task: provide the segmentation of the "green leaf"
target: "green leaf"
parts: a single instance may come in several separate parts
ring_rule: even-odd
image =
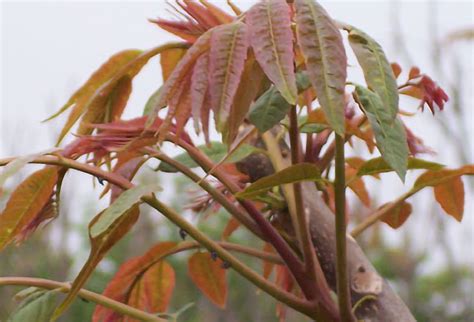
[[[7,322],[23,322],[27,321],[44,322],[49,322],[52,314],[55,308],[58,293],[55,289],[51,291],[45,291],[35,292],[29,295],[12,314],[8,318]]]
[[[294,0],[296,11],[295,18],[297,26],[296,30],[298,38],[298,42],[304,56],[309,78],[318,95],[318,99],[326,116],[328,122],[337,134],[343,135],[345,126],[344,113],[345,100],[344,95],[345,85],[347,74],[347,59],[341,35],[335,23],[322,6],[313,0]]]
[[[247,199],[255,197],[263,193],[276,186],[303,181],[324,181],[321,177],[319,169],[316,165],[308,163],[300,163],[284,169],[274,174],[259,179],[242,191],[236,194],[236,197],[240,199]]]
[[[386,161],[382,157],[378,157],[369,160],[362,164],[357,173],[358,176],[370,175],[387,172],[393,171],[392,167],[388,165]],[[416,169],[438,170],[443,169],[444,165],[437,163],[415,158],[410,157],[408,160],[407,169],[413,170]]]
[[[275,87],[272,87],[259,97],[255,103],[254,103],[248,116],[249,121],[262,133],[270,129],[284,119],[288,112],[291,106]],[[297,89],[298,87],[298,94],[309,88],[311,84],[307,75],[301,72],[296,74]]]
[[[399,118],[392,119],[390,112],[384,106],[384,104],[377,94],[357,84],[354,97],[357,102],[366,115],[374,132],[377,146],[382,156],[387,163],[398,175],[404,181],[408,165],[408,149],[406,133],[402,123]]]
[[[149,184],[147,185],[140,185],[125,191],[108,207],[100,217],[90,228],[90,234],[91,238],[94,238],[108,230],[110,226],[123,215],[139,201],[142,196],[150,193],[156,191],[162,191],[161,187],[155,184]]]
[[[367,34],[360,30],[352,27],[349,32],[349,42],[363,70],[365,79],[369,88],[379,95],[386,108],[388,108],[390,117],[394,120],[398,112],[399,95],[396,80],[390,65],[381,46]]]
[[[204,145],[198,146],[199,149],[210,158],[213,162],[220,162],[227,155],[228,149],[227,145],[223,144],[219,142],[211,142],[210,146]],[[244,144],[239,147],[227,158],[226,163],[234,163],[239,161],[243,159],[251,154],[252,154],[257,152],[261,150],[253,146],[246,144]],[[189,168],[193,168],[198,167],[198,164],[191,158],[187,152],[181,154],[173,159],[181,163]],[[177,170],[172,166],[164,162],[161,162],[157,169],[158,171],[169,172],[177,172]]]
[[[148,116],[155,111],[157,111],[156,106],[158,106],[159,102],[161,98],[162,88],[164,87],[160,86],[148,99],[145,105],[143,112],[143,116]],[[163,106],[158,107],[162,109],[165,105]]]

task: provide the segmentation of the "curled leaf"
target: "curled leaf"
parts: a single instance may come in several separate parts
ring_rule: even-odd
[[[396,207],[389,212],[384,215],[380,220],[384,222],[394,229],[396,229],[403,225],[403,223],[407,220],[410,215],[412,211],[412,206],[408,202],[402,201],[404,202],[399,203]]]
[[[464,185],[460,176],[457,176],[435,186],[434,187],[434,192],[436,201],[438,202],[445,212],[460,222],[463,217],[465,196]]]

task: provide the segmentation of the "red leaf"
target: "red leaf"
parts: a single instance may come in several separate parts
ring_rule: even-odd
[[[230,218],[222,234],[222,239],[223,239],[227,240],[234,231],[238,229],[241,225],[240,222],[233,217],[231,218]]]
[[[3,212],[0,216],[0,251],[14,239],[21,240],[25,238],[26,234],[32,231],[44,220],[51,218],[49,215],[44,216],[45,212],[50,207],[49,203],[53,195],[55,186],[58,179],[58,167],[47,166],[45,168],[35,172],[28,177],[14,190],[9,199]]]
[[[370,202],[370,197],[367,190],[364,182],[361,178],[357,176],[357,170],[351,167],[346,167],[346,181],[348,186],[357,196],[366,207],[370,207],[371,201]]]
[[[402,201],[404,202],[399,203],[396,207],[382,217],[381,220],[387,224],[394,229],[396,229],[403,225],[403,223],[407,220],[410,215],[412,211],[412,206],[408,202]],[[385,205],[381,207],[381,208],[385,206]]]
[[[163,242],[156,245],[148,251],[142,256],[133,258],[122,264],[118,271],[108,285],[102,295],[124,303],[128,303],[130,293],[138,279],[146,270],[160,262],[165,255],[171,253],[169,252],[178,245],[174,242]],[[92,322],[118,321],[121,316],[112,310],[98,305],[94,312]],[[163,281],[163,285],[167,285],[169,286],[162,289],[168,291],[166,298],[167,298],[171,295],[172,289],[170,285],[174,285],[174,273],[173,276],[173,281],[171,281],[171,275],[168,269],[168,276],[170,279],[168,282]],[[166,309],[165,305],[169,300],[161,302],[161,308]]]
[[[197,252],[191,256],[188,262],[188,272],[191,278],[196,285],[203,293],[206,296],[216,305],[221,308],[225,308],[227,296],[226,270],[221,267],[222,263],[220,260],[213,260],[210,253],[206,252]]]
[[[129,293],[130,293],[127,304],[134,307],[147,312],[153,313],[167,311],[175,285],[175,274],[173,269],[167,262],[162,260],[148,268],[143,275],[139,276],[137,281],[134,284]],[[124,320],[129,321],[132,319],[127,318]]]
[[[434,187],[435,200],[440,204],[444,211],[453,217],[458,221],[461,222],[463,217],[465,196],[464,185],[462,181],[460,176],[456,176],[456,177],[435,186]]]
[[[201,109],[203,108],[208,90],[208,83],[209,75],[208,77],[209,67],[209,54],[206,52],[200,56],[197,60],[192,74],[191,81],[191,108],[194,122],[194,126],[197,133],[199,133],[200,129],[199,121],[201,118]]]
[[[217,129],[222,132],[227,123],[234,97],[236,93],[244,67],[244,63],[247,56],[248,43],[247,26],[240,22],[224,25],[214,28],[211,39],[209,80],[211,96],[211,106],[215,114]]]
[[[296,80],[294,70],[293,37],[293,33],[291,29],[291,23],[289,7],[285,0],[275,0],[267,1],[260,1],[247,12],[246,21],[249,26],[250,41],[254,51],[257,60],[265,73],[286,100],[291,104],[295,104],[297,96]]]

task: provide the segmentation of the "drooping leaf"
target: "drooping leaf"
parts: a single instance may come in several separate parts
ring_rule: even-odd
[[[40,156],[53,152],[56,149],[51,149],[46,151],[45,151],[28,155],[21,157],[19,157],[10,162],[5,166],[3,168],[1,172],[0,173],[0,189],[4,184],[7,180],[10,177],[16,173],[20,170],[27,164],[34,160]]]
[[[105,221],[109,222],[109,218],[104,218],[108,209],[98,214],[89,224],[89,237],[91,244],[91,250],[88,259],[73,282],[70,290],[63,302],[55,310],[51,321],[55,321],[67,310],[74,300],[77,294],[93,272],[96,267],[108,251],[131,229],[138,219],[139,215],[139,208],[137,203],[126,209],[116,220],[112,222],[102,231],[99,230],[97,234],[93,235],[92,230],[95,225],[104,226],[101,222]],[[111,207],[119,201],[126,192],[119,197]]]
[[[225,240],[229,239],[229,238],[232,234],[235,231],[241,226],[240,222],[233,217],[231,217],[228,221],[222,233],[221,238]]]
[[[218,23],[223,24],[233,22],[234,18],[221,9],[205,0],[199,0],[200,3],[204,5],[211,14],[215,17],[218,22]]]
[[[457,176],[443,183],[436,185],[434,189],[435,198],[439,204],[440,204],[444,211],[453,217],[458,221],[461,222],[463,217],[464,209],[464,202],[465,196],[464,189],[464,185],[460,176]]]
[[[199,146],[197,147],[213,161],[217,162],[221,161],[227,154],[228,148],[226,145],[219,142],[211,142],[211,145],[205,145]],[[235,163],[248,156],[259,151],[260,150],[251,145],[243,144],[232,153],[225,162],[231,163]],[[177,161],[190,168],[198,167],[198,164],[191,158],[187,152],[181,154],[174,158]],[[169,164],[162,162],[159,166],[157,170],[165,172],[176,172],[177,170]]]
[[[392,119],[390,114],[384,106],[383,102],[377,94],[361,86],[356,86],[355,95],[355,99],[363,110],[367,117],[375,135],[377,146],[382,156],[387,163],[399,176],[404,181],[408,163],[408,149],[406,133],[401,121],[398,118]]]
[[[258,129],[261,134],[269,130],[279,122],[285,118],[291,106],[280,94],[275,87],[272,87],[257,99],[257,100],[253,105],[248,117],[250,122]]]
[[[209,82],[211,90],[211,106],[214,112],[216,121],[216,127],[220,132],[224,131],[231,108],[244,68],[244,64],[247,57],[248,41],[248,35],[247,26],[241,22],[234,23],[220,26],[214,29],[211,38]]]
[[[357,170],[351,167],[347,166],[345,171],[346,181],[347,186],[353,191],[360,200],[366,207],[370,207],[371,202],[369,194],[366,188],[365,183],[362,179],[356,175],[357,171]]]
[[[157,90],[153,92],[151,96],[148,99],[143,110],[142,116],[148,116],[151,120],[152,116],[152,113],[157,111],[160,109],[165,107],[165,105],[161,106],[159,104],[161,99],[162,87],[161,85]]]
[[[347,65],[347,60],[345,51],[340,33],[334,22],[327,13],[323,7],[313,0],[295,0],[298,42],[304,56],[309,77],[311,83],[316,90],[319,101],[326,115],[327,120],[336,133],[340,135],[344,135],[344,109],[345,103],[344,92],[347,73],[346,69]]]
[[[283,97],[275,87],[272,87],[258,98],[252,106],[248,116],[249,121],[258,129],[260,133],[263,133],[270,129],[284,119],[288,112],[291,106]],[[300,93],[309,88],[311,84],[307,75],[302,72],[296,73],[296,81],[298,93]]]
[[[106,232],[124,215],[138,202],[142,196],[153,192],[163,190],[157,184],[149,184],[147,185],[139,185],[123,192],[101,215],[97,220],[92,223],[89,230],[91,238],[93,239]]]
[[[237,136],[240,128],[248,112],[252,102],[266,85],[266,80],[263,72],[253,56],[254,55],[249,55],[249,57],[245,63],[243,72],[241,78],[233,103],[227,124],[227,126],[223,134],[223,142],[229,145],[232,143]]]
[[[195,130],[199,134],[200,126],[199,122],[200,120],[201,110],[203,106],[208,90],[209,78],[209,53],[203,53],[197,60],[191,76],[191,86],[190,90],[191,94],[191,107]]]
[[[382,157],[378,157],[369,160],[363,163],[358,169],[357,175],[359,176],[370,175],[387,172],[393,171],[393,170]],[[429,161],[411,157],[408,160],[407,169],[412,170],[417,169],[438,170],[443,169],[444,165],[437,163]]]
[[[170,253],[176,247],[177,243],[173,242],[162,242],[149,249],[143,256],[132,258],[121,265],[118,271],[108,285],[103,293],[103,295],[123,303],[129,303],[131,292],[139,281],[139,277],[144,275],[148,269],[160,263],[165,255]],[[160,309],[166,310],[168,304],[172,294],[174,282],[174,274],[169,269],[164,268],[161,282],[151,286],[163,286],[157,291],[162,295],[160,299],[156,298],[156,302]],[[108,308],[98,305],[94,312],[92,322],[117,321],[121,315]],[[166,263],[164,266],[168,266]]]
[[[274,174],[262,178],[256,181],[247,187],[242,191],[236,194],[236,198],[245,199],[251,198],[263,193],[276,186],[303,181],[322,181],[319,169],[316,165],[308,163],[300,163],[286,168]]]
[[[262,263],[263,267],[263,277],[267,279],[269,278],[272,272],[275,265],[275,264],[269,261],[264,260]],[[274,248],[269,243],[265,243],[263,247],[263,251],[270,253],[275,253]]]
[[[175,285],[175,274],[173,268],[166,261],[162,260],[153,265],[145,271],[134,284],[129,293],[130,293],[127,304],[144,311],[149,312],[164,312],[168,308]]]
[[[474,175],[474,165],[466,165],[462,167],[457,169],[428,170],[424,173],[418,177],[414,184],[413,189],[420,189],[429,186],[435,186],[441,184],[450,180],[456,177],[464,175]]]
[[[8,317],[7,322],[23,322],[27,321],[44,322],[49,322],[52,314],[55,308],[56,303],[58,295],[58,290],[53,290],[49,291],[38,291],[33,293],[26,297],[16,310]]]
[[[289,7],[285,0],[265,0],[257,3],[246,13],[246,21],[249,26],[250,40],[256,58],[265,73],[288,103],[292,104],[296,103],[297,92],[294,69],[293,38],[293,33],[291,29],[291,23]]]
[[[0,216],[0,251],[13,240],[17,238],[22,231],[26,227],[37,217],[48,203],[52,196],[58,177],[58,168],[49,166],[35,172],[28,177],[14,190],[9,199],[4,210]]]
[[[388,109],[391,119],[395,119],[397,115],[399,106],[398,105],[399,100],[398,91],[396,80],[390,64],[388,61],[382,48],[375,40],[365,33],[357,28],[352,27],[349,31],[349,41],[359,63],[362,67],[367,85],[373,91],[378,94],[382,101],[385,108]]]
[[[179,62],[185,54],[187,50],[186,48],[170,48],[170,49],[163,51],[160,55],[160,63],[162,71],[163,82],[165,82],[169,77]]]
[[[92,96],[105,84],[121,69],[127,65],[131,61],[137,58],[142,52],[139,50],[125,50],[114,55],[97,70],[80,89],[76,91],[64,106],[55,114],[46,120],[49,120],[57,116],[71,107],[73,108],[64,127],[63,128],[58,139],[58,144],[74,124],[84,112],[86,110]]]
[[[172,99],[176,99],[183,85],[183,81],[192,74],[192,70],[198,58],[209,49],[212,30],[210,30],[199,37],[192,47],[190,47],[178,63],[164,84],[161,91],[160,98],[152,109],[153,112],[148,123],[152,123],[157,112],[160,108],[169,104]],[[169,124],[160,128],[160,133],[167,133]],[[177,111],[171,109],[167,117],[168,119],[172,118]]]
[[[396,229],[403,225],[403,223],[407,220],[410,215],[412,211],[412,207],[410,203],[404,201],[400,203],[396,205],[396,207],[382,217],[381,220],[387,224],[394,229]],[[383,207],[386,205],[382,206]]]
[[[202,291],[204,295],[210,299],[214,304],[221,308],[225,308],[227,297],[227,293],[226,270],[221,267],[222,261],[218,259],[214,260],[209,252],[197,252],[190,257],[188,263],[188,271],[189,275],[198,288]]]

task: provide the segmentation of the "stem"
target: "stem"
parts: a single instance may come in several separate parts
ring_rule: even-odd
[[[336,263],[337,289],[340,316],[342,321],[355,321],[351,309],[350,293],[349,289],[347,261],[346,240],[345,198],[345,168],[344,145],[344,138],[336,134],[335,143],[336,141],[336,154],[335,177],[335,201],[336,219],[335,217],[336,245],[337,254]]]
[[[160,212],[178,226],[186,231],[192,237],[201,244],[207,248],[217,253],[221,258],[229,263],[236,271],[258,287],[280,301],[300,312],[305,314],[313,318],[315,317],[315,308],[313,303],[303,300],[292,294],[281,289],[258,274],[244,264],[231,254],[184,219],[172,209],[163,204],[154,197],[150,196],[143,196],[142,200]],[[102,169],[62,157],[51,157],[40,157],[30,162],[42,164],[57,165],[81,171],[103,179],[125,190],[134,187],[133,184],[121,176],[101,170]],[[0,166],[6,165],[15,158],[0,159]],[[289,264],[282,255],[282,257],[287,265]],[[299,273],[304,277],[304,271]],[[266,221],[262,215],[262,219]]]
[[[332,321],[338,318],[337,307],[336,308],[330,294],[330,289],[317,257],[315,255],[314,263],[315,273],[316,291],[320,297],[320,301],[327,310]],[[281,149],[276,138],[269,132],[262,133],[262,138],[267,148],[268,154],[275,170],[276,171],[280,171],[288,166],[288,162],[283,158]],[[290,185],[283,185],[282,188],[288,204],[288,208],[291,210],[291,205],[295,203],[295,199],[291,198],[293,191]],[[309,245],[313,246],[311,239],[309,240]],[[296,205],[292,205],[293,209],[296,208]],[[311,237],[309,233],[308,233],[310,239]]]
[[[294,210],[297,223],[295,230],[298,232],[297,236],[304,256],[304,261],[306,265],[306,271],[312,276],[315,281],[317,281],[316,266],[316,259],[312,245],[304,207],[300,182],[293,183],[293,193],[295,209]],[[289,113],[290,126],[289,129],[291,152],[291,160],[293,165],[300,163],[300,139],[298,129],[296,106],[291,107]]]
[[[149,149],[144,150],[151,156],[156,158],[171,165],[194,182],[198,184],[201,188],[207,192],[220,204],[234,217],[243,225],[260,238],[265,239],[262,235],[260,230],[251,219],[231,202],[224,194],[217,190],[208,182],[204,180],[190,169],[181,163],[171,158],[160,151],[156,151]]]
[[[288,244],[278,232],[265,218],[257,209],[252,202],[245,200],[240,200],[238,201],[256,223],[265,237],[272,245],[285,262],[307,299],[313,299],[315,290],[307,281],[307,275],[304,266]],[[186,150],[193,159],[197,163],[207,172],[214,167],[214,163],[204,154],[198,149],[181,140],[175,142]],[[242,190],[235,184],[221,169],[215,168],[213,175],[218,179],[234,194]]]
[[[111,309],[119,313],[141,321],[165,322],[169,321],[146,312],[117,301],[111,299],[105,296],[84,289],[80,289],[77,295],[86,300]],[[71,285],[69,284],[45,279],[22,277],[0,277],[0,286],[11,285],[32,286],[47,289],[58,289],[62,292],[66,293],[70,291]]]
[[[237,272],[263,290],[278,300],[284,303],[298,311],[303,313],[311,317],[314,317],[314,309],[312,303],[301,299],[292,294],[281,289],[274,284],[268,281],[248,267],[217,243],[212,240],[196,228],[173,210],[155,198],[150,196],[145,196],[141,199],[143,200],[161,213],[171,221],[181,228],[185,230],[188,234],[202,245],[208,249],[216,252],[221,259],[229,263]]]
[[[402,202],[416,193],[423,188],[416,188],[418,189],[413,189],[402,195],[394,201],[387,204],[383,207],[379,209],[372,214],[367,217],[358,225],[354,228],[351,232],[352,237],[356,238],[357,237],[368,228],[377,222],[385,215],[391,211],[398,206],[398,204]]]

